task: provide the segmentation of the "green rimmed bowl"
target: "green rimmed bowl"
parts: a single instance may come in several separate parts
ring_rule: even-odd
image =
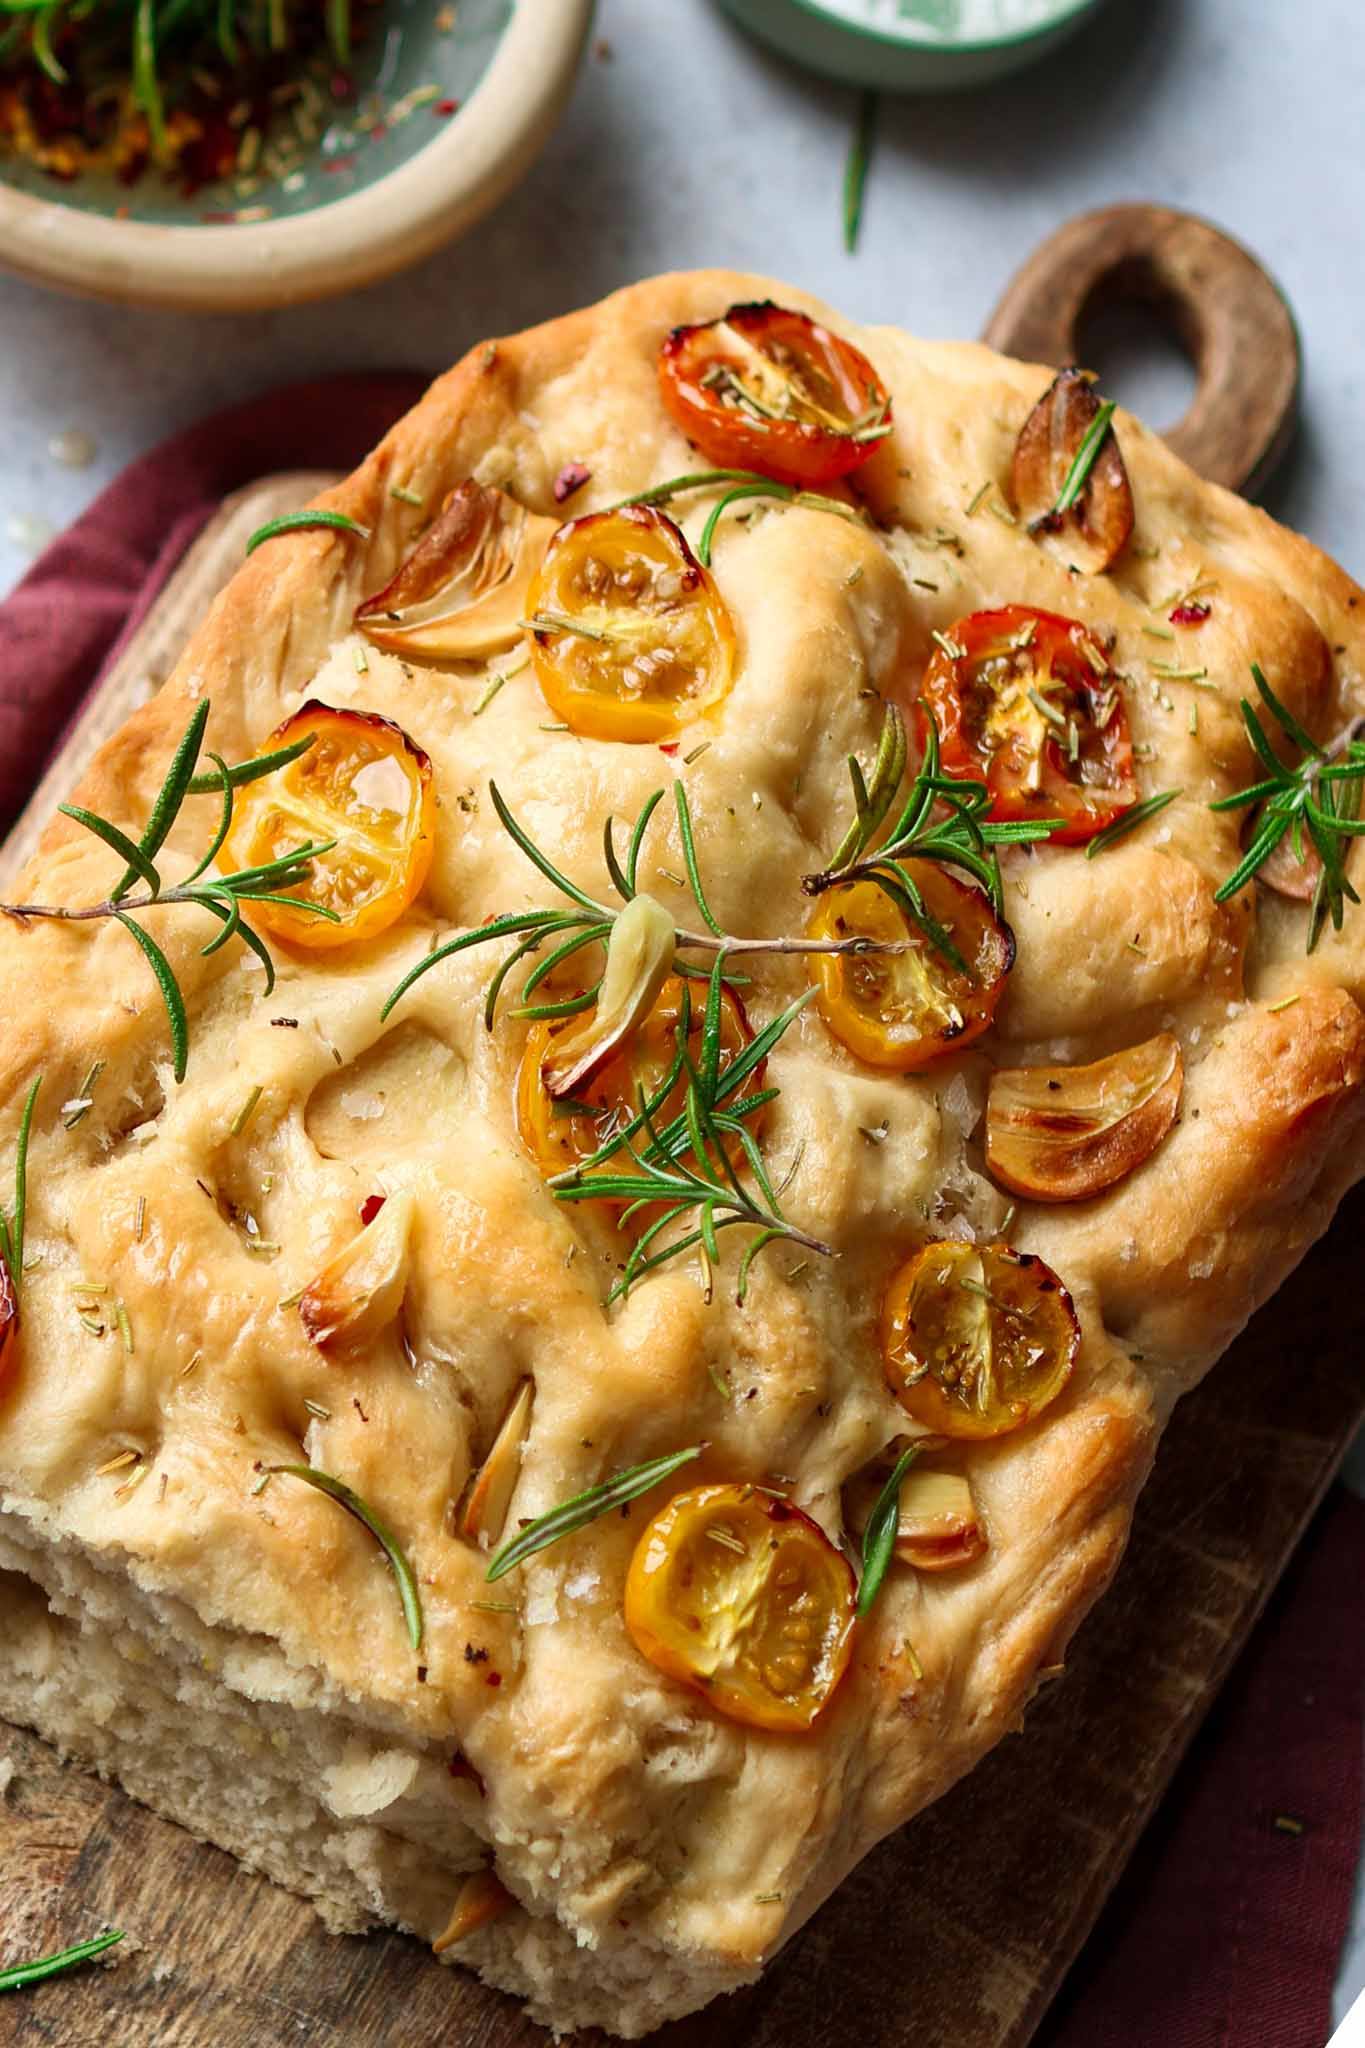
[[[1077,29],[1104,0],[720,0],[723,7],[759,39],[806,66],[854,85],[897,91],[953,90],[988,83],[1040,58]]]
[[[0,265],[31,279],[89,296],[189,310],[242,311],[323,298],[368,284],[422,259],[483,216],[531,166],[562,108],[584,47],[595,0],[461,0],[448,30],[433,0],[390,0],[384,27],[355,71],[356,99],[330,109],[328,125],[292,176],[243,190],[240,184],[210,185],[187,199],[152,172],[132,187],[93,173],[66,185],[9,156],[0,156]],[[358,118],[376,94],[406,117],[373,129]]]

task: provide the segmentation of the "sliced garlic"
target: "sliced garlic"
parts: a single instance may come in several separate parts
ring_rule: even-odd
[[[409,1241],[414,1205],[412,1194],[402,1191],[389,1196],[371,1222],[331,1261],[303,1293],[299,1302],[299,1315],[312,1341],[324,1350],[343,1343],[360,1343],[373,1337],[396,1316],[405,1290]]]
[[[967,1478],[960,1472],[913,1465],[902,1482],[895,1554],[901,1561],[925,1572],[939,1572],[969,1563],[984,1553],[988,1546]]]
[[[490,1450],[471,1487],[460,1518],[459,1531],[465,1539],[489,1550],[499,1539],[521,1469],[522,1453],[529,1430],[534,1396],[534,1382],[528,1378],[521,1382]]]
[[[990,1081],[986,1121],[986,1165],[997,1182],[1016,1193],[1044,1202],[1079,1201],[1094,1195],[1126,1176],[1146,1159],[1165,1136],[1176,1116],[1184,1080],[1180,1044],[1170,1033],[1163,1034],[1089,1065],[999,1070]]]
[[[486,1868],[475,1872],[465,1879],[456,1897],[447,1926],[431,1945],[437,1955],[506,1912],[516,1902],[492,1870]]]
[[[530,512],[506,494],[468,480],[449,494],[439,515],[388,585],[357,608],[354,623],[374,644],[401,655],[440,660],[483,660],[516,644],[521,636],[529,586],[558,522]]]
[[[573,1095],[626,1041],[650,1012],[673,965],[676,933],[672,918],[656,900],[643,893],[636,895],[616,919],[608,941],[606,965],[596,1005],[575,1025],[554,1037],[541,1077],[548,1094],[555,1099]]]

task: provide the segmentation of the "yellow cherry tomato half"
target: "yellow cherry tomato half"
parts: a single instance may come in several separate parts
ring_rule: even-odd
[[[328,950],[377,936],[396,922],[420,892],[429,870],[433,852],[434,806],[429,759],[397,725],[377,714],[333,708],[311,701],[272,734],[266,752],[311,736],[311,748],[281,769],[237,789],[231,827],[217,860],[226,874],[274,861],[304,843],[336,842],[332,850],[313,859],[307,881],[286,893],[302,903],[315,902],[335,913],[335,921],[278,903],[251,903],[250,919],[266,931],[306,950]]]
[[[984,1439],[1006,1434],[1030,1422],[1056,1398],[1071,1377],[1081,1333],[1072,1300],[1056,1274],[1039,1258],[1004,1245],[944,1240],[928,1243],[893,1278],[882,1311],[881,1342],[889,1385],[911,1417],[939,1436],[960,1439]]]
[[[808,955],[827,1028],[856,1056],[872,1066],[903,1071],[916,1069],[980,1036],[990,1025],[1014,959],[1014,940],[1008,926],[996,917],[984,892],[956,880],[933,862],[905,862],[929,918],[957,956],[956,964],[927,930],[873,882],[859,881],[835,887],[821,897],[807,929],[810,937],[831,940],[863,938],[905,948],[900,952]]]
[[[585,517],[561,527],[551,541],[528,598],[534,668],[547,704],[577,734],[600,739],[655,743],[671,739],[724,698],[733,684],[737,642],[731,617],[709,574],[697,561],[677,524],[653,507],[633,506]]]
[[[625,1593],[625,1624],[639,1651],[662,1672],[699,1691],[726,1717],[758,1728],[798,1732],[811,1728],[829,1703],[849,1663],[855,1615],[856,1588],[851,1566],[812,1519],[791,1504],[747,1484],[717,1484],[678,1493],[646,1527],[632,1557]]]
[[[705,987],[694,982],[688,990],[679,976],[667,978],[651,1010],[627,1042],[579,1090],[571,1102],[552,1099],[541,1074],[557,1035],[577,1020],[537,1020],[531,1027],[518,1073],[516,1103],[519,1133],[534,1162],[547,1178],[581,1165],[598,1151],[609,1135],[637,1113],[640,1095],[651,1101],[675,1063],[685,1001],[688,1015],[687,1044],[694,1063],[699,1058],[706,999]],[[722,1074],[754,1036],[739,998],[726,987],[722,992],[720,1035],[720,1070]],[[687,1089],[682,1076],[653,1115],[655,1129],[662,1130],[682,1109]],[[763,1063],[741,1085],[741,1096],[763,1089]],[[756,1126],[761,1112],[748,1120]]]

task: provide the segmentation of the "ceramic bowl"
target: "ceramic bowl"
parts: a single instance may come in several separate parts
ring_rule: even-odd
[[[371,37],[364,61],[357,61],[355,99],[327,107],[323,132],[287,179],[206,187],[188,198],[151,171],[130,188],[94,174],[64,185],[10,156],[0,157],[0,265],[30,278],[86,295],[182,309],[241,311],[318,299],[359,287],[420,260],[483,216],[530,167],[560,112],[586,41],[594,0],[464,0],[448,11],[429,0],[390,0],[387,33]],[[401,118],[375,125],[368,116],[376,95]]]
[[[757,37],[812,69],[869,88],[911,91],[950,90],[985,84],[1036,60],[1080,26],[1104,0],[721,0],[721,4]]]

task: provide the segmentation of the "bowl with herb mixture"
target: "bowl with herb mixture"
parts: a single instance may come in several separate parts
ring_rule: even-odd
[[[593,0],[242,0],[0,0],[0,264],[34,279],[92,295],[193,309],[234,310],[295,302],[354,288],[415,262],[482,216],[529,167],[558,114],[583,47]]]

